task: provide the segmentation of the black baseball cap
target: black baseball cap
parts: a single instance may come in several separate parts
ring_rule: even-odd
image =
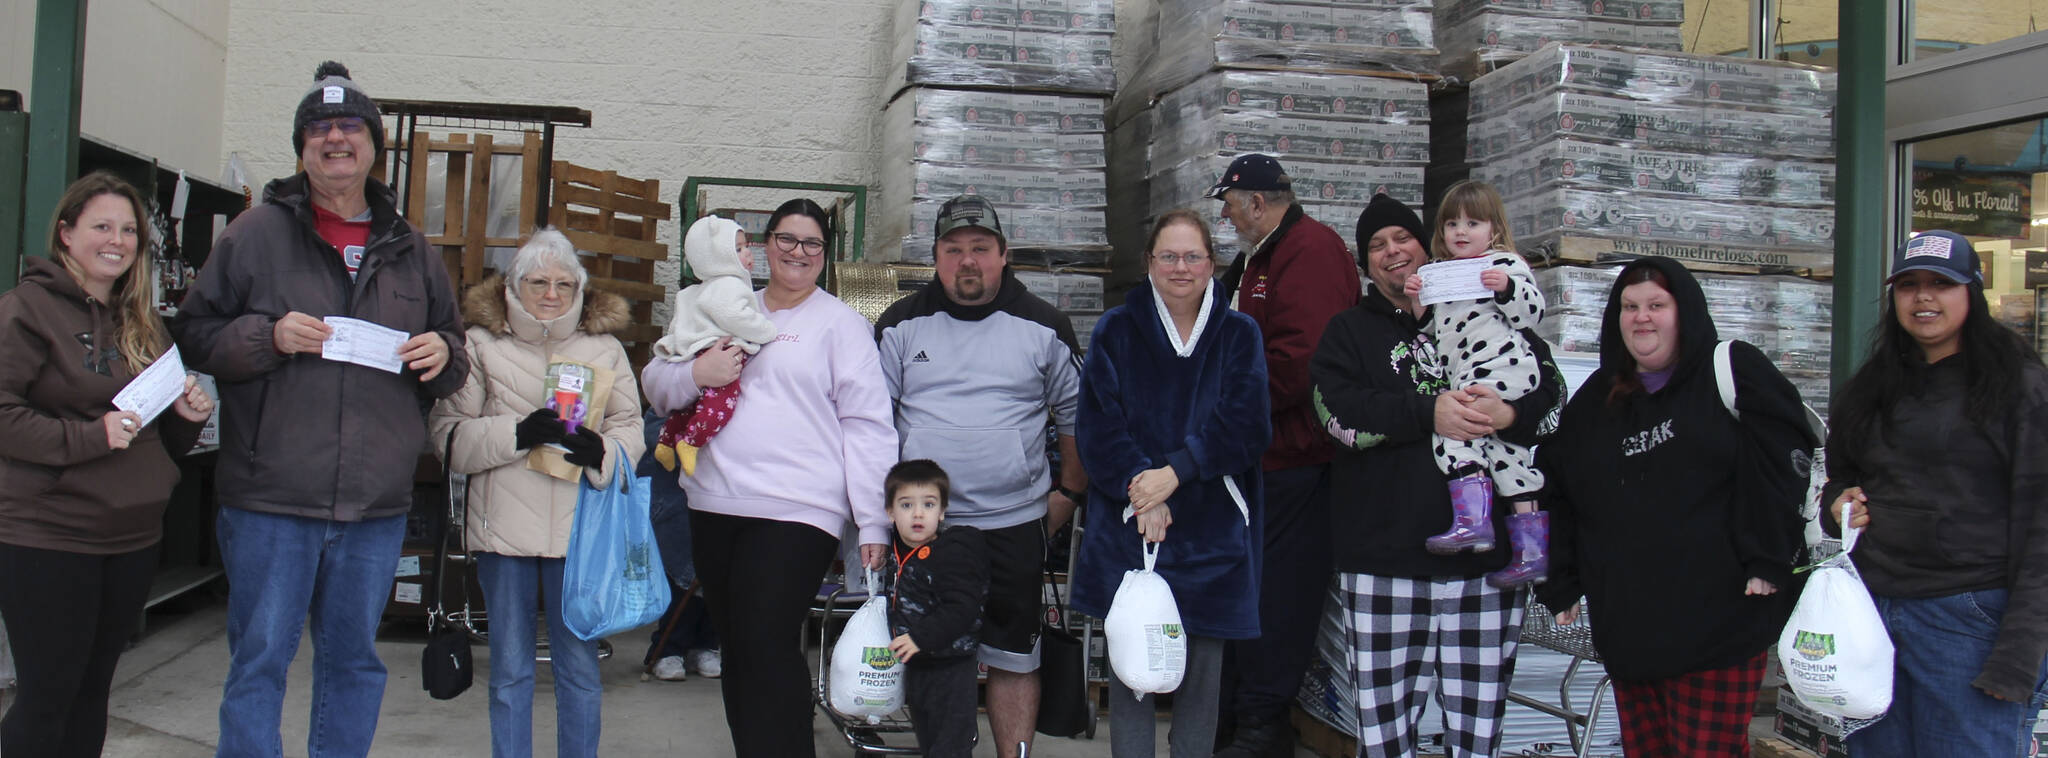
[[[935,222],[934,235],[935,242],[953,231],[964,228],[980,228],[993,234],[1006,246],[1006,240],[996,211],[985,198],[974,194],[963,194],[950,199],[941,206]]]
[[[1291,188],[1291,182],[1277,160],[1271,156],[1253,153],[1239,156],[1231,163],[1217,183],[1204,195],[1209,198],[1221,198],[1225,191],[1232,189],[1259,191],[1286,190]]]
[[[1891,272],[1886,281],[1890,283],[1906,272],[1922,270],[1931,271],[1956,284],[1982,283],[1982,275],[1978,255],[1967,238],[1955,232],[1944,230],[1931,230],[1914,236],[1896,250],[1892,261]]]

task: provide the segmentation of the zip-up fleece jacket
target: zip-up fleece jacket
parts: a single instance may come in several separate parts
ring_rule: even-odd
[[[58,262],[42,257],[25,257],[25,271],[18,286],[0,297],[0,398],[0,512],[0,542],[21,547],[89,554],[115,554],[144,549],[161,539],[163,511],[179,475],[170,451],[181,453],[192,448],[202,424],[185,421],[169,408],[137,433],[126,449],[110,451],[101,417],[115,410],[112,399],[135,375],[116,349],[115,315],[108,306],[90,298]]]
[[[929,458],[948,470],[953,485],[946,521],[990,530],[1031,522],[1043,516],[1053,479],[1046,453],[1048,412],[1059,435],[1074,435],[1080,385],[1078,351],[1069,317],[1032,295],[1006,266],[996,298],[983,306],[964,306],[950,300],[937,280],[891,305],[876,323],[882,369],[894,402],[894,423],[901,439],[901,459]]]
[[[1314,406],[1319,420],[1338,445],[1331,474],[1331,535],[1336,569],[1343,572],[1392,577],[1475,577],[1505,566],[1511,548],[1504,539],[1493,551],[1442,556],[1424,550],[1425,539],[1450,527],[1452,512],[1446,481],[1432,458],[1435,397],[1455,387],[1436,355],[1435,341],[1424,333],[1422,320],[1429,315],[1405,312],[1369,283],[1364,300],[1331,321],[1311,362]],[[1536,444],[1556,429],[1566,396],[1564,378],[1552,360],[1548,345],[1530,330],[1521,331],[1541,369],[1538,387],[1509,403],[1515,410],[1515,422],[1496,434],[1501,440],[1527,446]],[[1492,513],[1498,533],[1504,534],[1511,508],[1496,506]]]
[[[1914,361],[1918,389],[1888,411],[1889,433],[1866,439],[1829,439],[1827,503],[1849,486],[1862,486],[1872,515],[1852,557],[1868,589],[1877,596],[1926,599],[1989,589],[2008,589],[2007,602],[1991,652],[1972,684],[2021,703],[2034,691],[2044,655],[2048,655],[2048,455],[2048,370],[2035,363],[2023,364],[2024,384],[2009,413],[1989,425],[1970,420],[1965,407],[1969,391],[1966,362],[1960,354],[1930,365]]]
[[[1775,643],[1802,588],[1791,569],[1803,542],[1799,509],[1815,444],[1798,391],[1755,346],[1735,341],[1730,350],[1740,421],[1722,404],[1712,365],[1717,336],[1701,290],[1693,276],[1670,258],[1643,258],[1623,268],[1601,319],[1601,364],[1567,405],[1557,435],[1538,449],[1538,463],[1548,478],[1542,506],[1551,513],[1551,577],[1536,589],[1545,606],[1561,611],[1584,597],[1591,611],[1592,639],[1614,677],[1625,680],[1658,679],[1741,664]],[[1620,293],[1635,270],[1648,265],[1659,269],[1670,283],[1681,341],[1669,383],[1656,392],[1636,391],[1610,406],[1608,394],[1621,367],[1632,365],[1619,325]],[[1745,595],[1747,580],[1761,577],[1779,588],[1773,595]]]
[[[412,474],[426,445],[426,412],[433,400],[453,394],[465,381],[470,370],[456,299],[440,255],[395,211],[396,194],[386,185],[370,179],[365,191],[372,214],[371,230],[359,271],[353,282],[336,249],[316,234],[307,177],[303,173],[268,183],[262,203],[239,216],[225,231],[171,324],[188,366],[216,377],[220,386],[221,451],[216,471],[221,505],[259,512],[349,522],[402,514],[412,509]],[[446,367],[430,382],[409,367],[395,373],[307,354],[282,355],[272,346],[275,322],[293,310],[318,318],[342,316],[373,322],[415,336],[428,331],[439,333],[451,351]]]
[[[462,389],[436,404],[430,416],[431,439],[437,455],[453,429],[451,470],[471,476],[465,533],[468,548],[511,556],[565,557],[581,487],[528,467],[529,451],[515,448],[517,423],[546,404],[546,369],[551,362],[570,360],[606,369],[613,375],[602,418],[589,422],[606,441],[600,467],[584,469],[585,478],[594,488],[607,485],[620,464],[631,467],[647,445],[640,412],[640,393],[625,348],[611,333],[630,324],[629,306],[622,296],[585,288],[565,314],[542,322],[521,306],[501,276],[491,276],[465,291],[463,305],[472,371]]]
[[[1235,293],[1235,308],[1253,318],[1263,335],[1273,433],[1272,442],[1261,461],[1265,471],[1328,463],[1335,451],[1316,416],[1311,400],[1309,364],[1330,319],[1356,304],[1361,296],[1360,273],[1342,238],[1328,226],[1306,216],[1299,203],[1291,206],[1260,248],[1235,260],[1224,278],[1224,296],[1227,302]]]
[[[917,666],[944,659],[973,655],[977,651],[983,604],[987,593],[989,573],[985,539],[980,531],[970,526],[945,525],[928,544],[911,549],[897,538],[891,542],[898,567],[890,590],[889,621],[891,636],[908,634],[920,650],[906,665]]]

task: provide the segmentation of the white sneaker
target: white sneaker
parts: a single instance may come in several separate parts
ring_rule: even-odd
[[[669,681],[686,681],[686,667],[684,658],[677,656],[667,656],[658,660],[653,667],[653,675],[660,680]]]
[[[687,651],[690,668],[694,669],[700,676],[707,678],[719,678],[722,673],[722,659],[721,652],[716,649],[695,649]]]

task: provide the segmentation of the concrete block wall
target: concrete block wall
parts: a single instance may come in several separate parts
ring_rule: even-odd
[[[95,0],[87,6],[87,29],[80,119],[82,131],[201,177],[218,179],[222,168],[221,132],[228,39],[230,0]],[[0,87],[25,93],[31,113],[36,109],[32,81],[36,1],[11,0],[0,4]]]
[[[674,202],[687,176],[702,175],[874,185],[877,161],[875,136],[894,0],[783,0],[741,3],[655,0],[601,0],[573,5],[547,0],[505,0],[489,3],[421,3],[367,0],[338,13],[331,4],[301,0],[235,0],[231,21],[224,147],[243,156],[253,183],[291,173],[290,118],[321,60],[341,60],[373,97],[565,105],[591,110],[593,127],[559,129],[555,157],[582,165],[661,181],[664,201]],[[787,199],[788,193],[714,196],[758,208]],[[677,224],[662,229],[673,250]],[[662,277],[675,281],[673,266]]]
[[[570,5],[554,0],[434,3],[363,0],[343,9],[315,0],[231,0],[222,150],[241,154],[254,184],[290,174],[295,163],[290,147],[290,117],[320,61],[331,58],[349,66],[359,84],[375,97],[565,105],[586,108],[593,113],[593,127],[559,129],[556,157],[587,166],[662,181],[664,200],[674,202],[688,176],[725,176],[867,185],[872,199],[878,186],[880,113],[896,86],[887,77],[897,0],[758,0],[736,3],[705,0],[598,0]],[[719,191],[712,204],[768,209],[792,193]],[[1153,0],[1122,0],[1136,20]],[[674,250],[679,224],[663,227],[663,239]],[[674,264],[660,275],[675,282]]]

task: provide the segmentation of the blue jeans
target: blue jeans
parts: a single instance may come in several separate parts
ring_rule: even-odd
[[[2023,727],[2037,711],[2043,680],[2048,680],[2048,665],[2044,665],[2033,703],[2015,703],[1998,700],[1972,686],[1990,652],[2006,606],[2008,592],[1999,588],[1924,599],[1873,597],[1896,649],[1892,705],[1884,719],[1848,737],[1849,754],[1862,758],[2025,755],[2029,737]]]
[[[686,492],[679,486],[680,471],[665,470],[655,457],[655,450],[665,418],[650,410],[643,413],[643,426],[646,443],[646,451],[636,465],[635,474],[651,478],[650,518],[665,571],[675,587],[686,588],[697,579],[692,557],[689,512]]]
[[[596,757],[600,733],[601,688],[597,642],[580,640],[563,625],[561,599],[565,559],[478,554],[478,568],[489,614],[490,675],[489,679],[492,750],[493,758],[528,758],[533,755],[532,709],[535,686],[537,592],[543,600],[549,629],[550,660],[555,682],[557,754],[563,758]]]
[[[228,633],[231,662],[221,705],[218,757],[282,756],[280,726],[288,670],[298,650],[302,632],[310,626],[313,636],[313,689],[307,750],[313,758],[369,755],[386,682],[386,669],[375,648],[375,636],[383,609],[391,595],[406,521],[403,515],[353,522],[275,515],[223,506],[217,518],[217,537],[230,587]]]

